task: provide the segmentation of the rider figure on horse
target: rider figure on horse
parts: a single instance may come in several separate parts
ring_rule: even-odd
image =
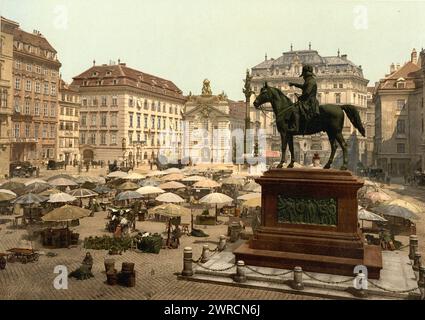
[[[293,122],[293,126],[288,129],[289,132],[300,132],[300,118],[302,114],[304,121],[303,130],[301,131],[305,132],[306,127],[306,123],[311,119],[320,114],[319,109],[319,103],[316,97],[317,91],[317,85],[316,81],[314,77],[313,68],[311,65],[305,64],[302,69],[302,74],[299,76],[304,78],[304,84],[289,82],[289,85],[302,89],[302,94],[298,97],[298,101],[294,104],[294,108],[293,117],[295,118]]]

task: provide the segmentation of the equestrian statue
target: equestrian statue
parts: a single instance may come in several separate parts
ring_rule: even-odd
[[[285,161],[285,155],[288,144],[291,156],[291,161],[287,167],[292,169],[294,165],[294,149],[293,136],[298,135],[312,135],[323,131],[327,133],[331,147],[331,153],[328,161],[323,169],[329,169],[333,161],[337,148],[337,142],[343,150],[343,163],[340,170],[347,170],[348,161],[347,152],[347,145],[342,134],[345,113],[356,129],[365,137],[365,131],[359,113],[355,106],[347,104],[343,105],[328,104],[320,105],[316,98],[317,90],[317,86],[313,69],[311,65],[304,65],[300,77],[304,78],[304,84],[299,84],[291,82],[288,84],[302,89],[302,94],[298,97],[298,101],[294,103],[278,89],[270,86],[266,82],[253,103],[256,108],[261,110],[261,106],[265,103],[271,103],[275,116],[277,129],[281,137],[281,158],[278,168],[282,168]]]

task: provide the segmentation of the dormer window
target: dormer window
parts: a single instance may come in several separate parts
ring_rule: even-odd
[[[399,78],[396,83],[396,87],[399,89],[404,89],[406,87],[405,84],[405,79],[403,78]]]
[[[107,71],[106,75],[110,76],[111,74],[112,76],[112,72],[111,71]]]
[[[98,72],[95,71],[91,74],[94,76],[98,76]]]

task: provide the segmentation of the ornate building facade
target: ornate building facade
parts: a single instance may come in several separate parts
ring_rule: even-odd
[[[61,64],[58,60],[56,51],[42,34],[35,30],[32,34],[16,28],[13,35],[13,57],[14,61],[13,72],[13,104],[11,150],[11,160],[30,161],[38,161],[56,158],[56,144],[59,74]]]
[[[79,133],[80,111],[80,99],[78,91],[70,86],[61,79],[59,83],[59,112],[58,116],[57,149],[57,160],[61,161],[65,161],[66,164],[71,164],[76,163],[80,160],[79,145]]]
[[[11,123],[13,93],[13,79],[12,75],[13,61],[13,39],[14,29],[19,27],[18,23],[12,21],[2,17],[0,17],[1,21],[0,46],[0,178],[2,178],[9,174],[10,154]]]
[[[93,66],[79,75],[73,78],[72,87],[79,91],[81,100],[80,121],[79,129],[80,133],[79,144],[81,159],[86,161],[95,160],[112,161],[116,160],[137,164],[150,159],[155,159],[160,151],[170,156],[176,153],[175,149],[181,146],[181,114],[185,100],[181,90],[171,81],[167,80],[127,67],[125,63],[118,61],[118,65],[114,63],[97,65],[93,61]]]
[[[300,93],[299,89],[289,86],[288,82],[295,82],[302,83],[302,79],[299,78],[304,64],[312,65],[315,73],[318,87],[318,93],[317,98],[320,104],[351,104],[357,107],[363,122],[366,118],[367,106],[367,86],[368,80],[364,78],[361,66],[356,65],[348,59],[347,54],[340,55],[339,49],[336,56],[323,57],[310,46],[308,50],[293,50],[291,44],[291,50],[282,54],[279,58],[275,59],[265,57],[265,60],[251,69],[253,90],[257,95],[266,80],[270,85],[281,89],[291,100],[296,101],[295,93]],[[323,165],[330,154],[330,146],[325,133],[320,133],[312,136],[297,136],[294,141],[295,151],[295,161],[308,165],[312,164],[312,159],[315,153],[319,154]],[[250,117],[252,125],[266,129],[267,149],[266,155],[272,160],[279,160],[280,154],[280,138],[276,129],[274,116],[272,112],[267,111],[268,115],[263,114],[251,107]],[[354,171],[359,161],[365,161],[367,153],[367,139],[358,134],[346,116],[343,133],[349,147],[349,168]],[[336,166],[341,160],[341,151],[338,147],[339,152],[335,159]],[[271,107],[265,109],[271,111]]]
[[[245,103],[241,101],[236,102],[228,99],[224,92],[213,96],[209,81],[205,78],[201,95],[194,95],[190,94],[185,105],[185,111],[183,116],[184,124],[183,155],[184,159],[190,157],[193,162],[198,163],[232,163],[235,159],[235,152],[238,145],[241,149],[239,153],[243,153],[243,139],[244,119],[245,115],[244,108]]]
[[[399,176],[410,175],[416,170],[424,170],[424,140],[424,86],[423,86],[425,67],[425,51],[421,52],[419,58],[415,49],[412,50],[410,60],[401,66],[392,64],[390,67],[390,73],[380,80],[375,92],[375,96],[374,100],[376,108],[376,113],[375,124],[376,129],[375,142],[375,156],[379,167],[392,176]]]

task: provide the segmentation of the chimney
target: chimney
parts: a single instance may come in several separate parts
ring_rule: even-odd
[[[397,63],[396,66],[396,70],[399,70],[400,68],[400,63]]]
[[[394,72],[395,72],[395,66],[393,62],[390,66],[390,74]]]
[[[265,61],[267,61],[267,52],[265,55]]]
[[[341,54],[341,58],[344,60],[347,60],[347,54],[343,54],[342,56]]]
[[[417,53],[415,47],[412,51],[411,56],[411,62],[415,64],[417,63]]]

